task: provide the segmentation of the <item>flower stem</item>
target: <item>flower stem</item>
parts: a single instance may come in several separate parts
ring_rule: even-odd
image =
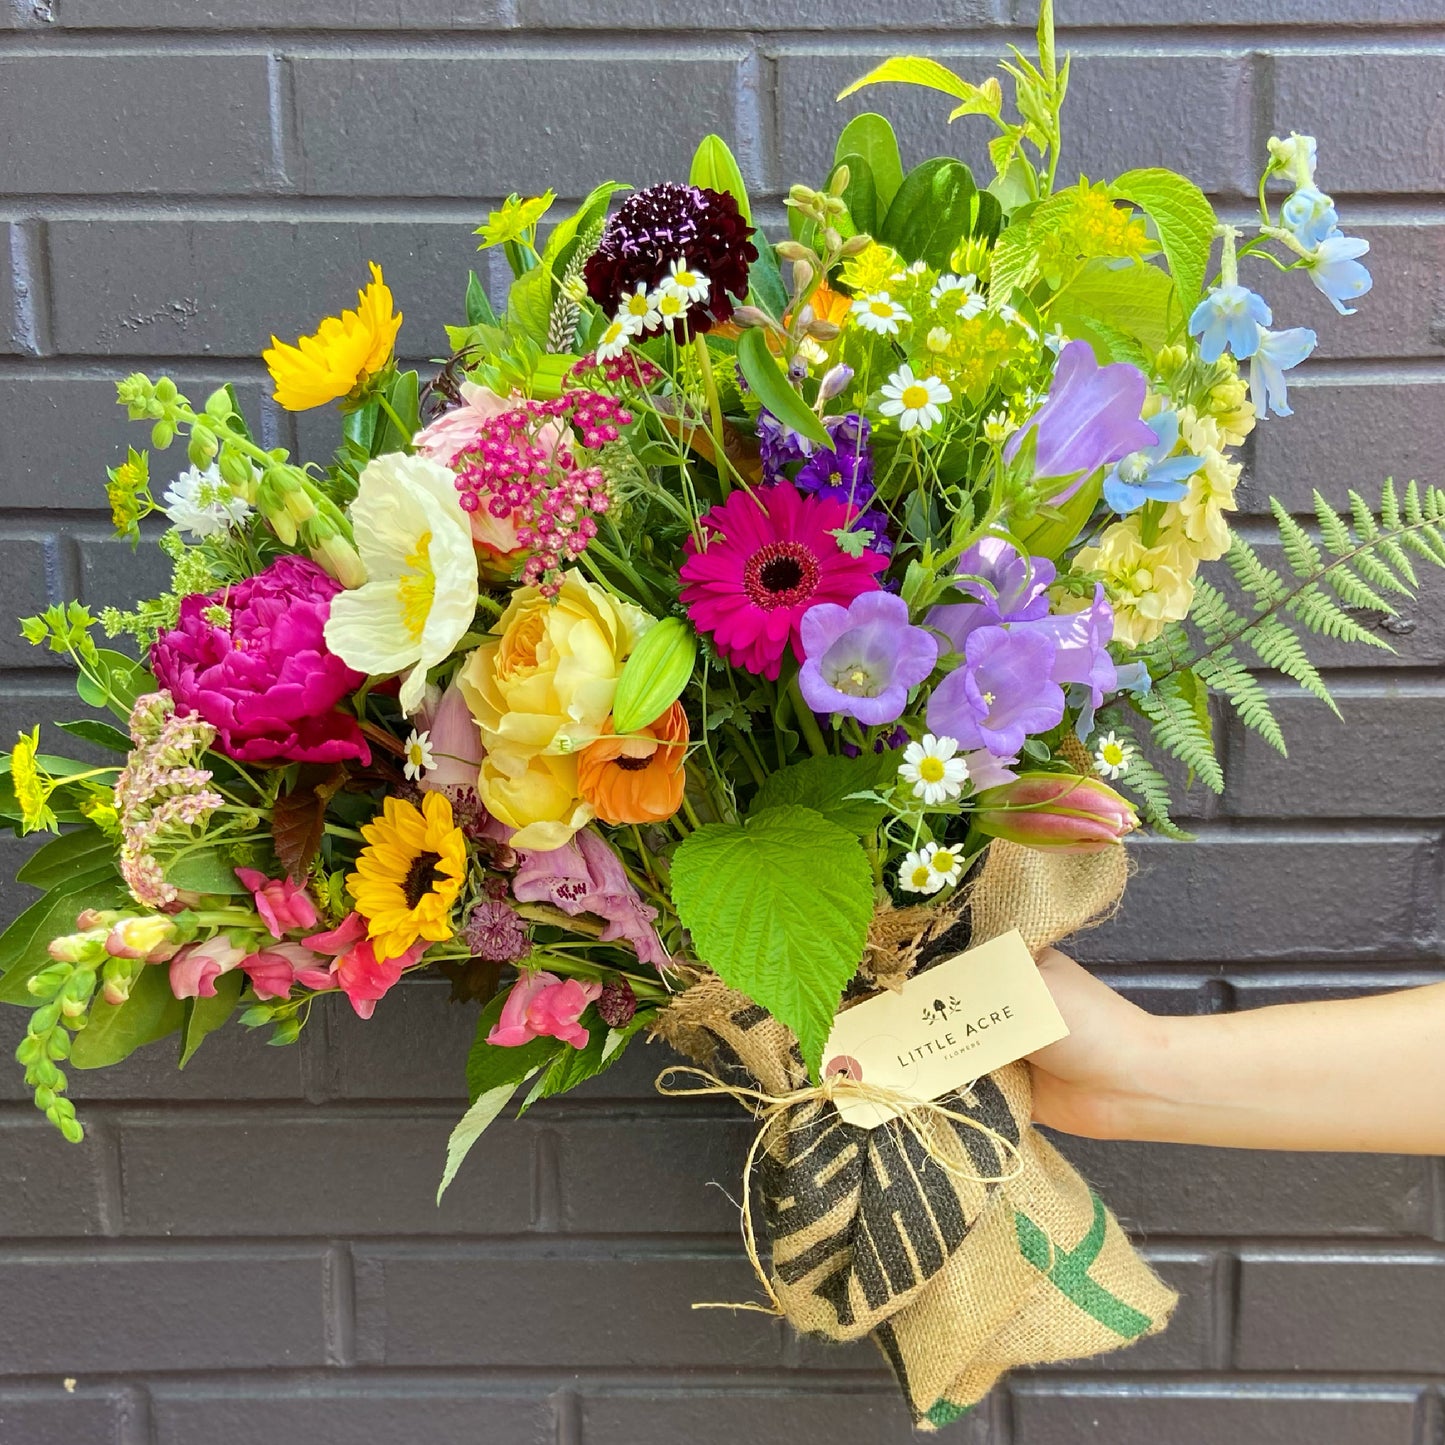
[[[705,336],[700,332],[693,337],[703,387],[708,401],[713,439],[720,464],[717,469],[721,495],[725,500],[731,489],[725,462],[724,422],[720,399]]]
[[[810,751],[814,756],[823,757],[829,756],[829,752],[812,710],[802,696],[798,674],[795,673],[788,685],[788,691],[801,734]]]

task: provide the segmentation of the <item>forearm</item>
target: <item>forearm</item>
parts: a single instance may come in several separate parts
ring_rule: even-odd
[[[1425,988],[1355,1000],[1286,1005],[1232,1014],[1155,1020],[1135,1057],[1133,1085],[1112,1100],[1110,1131],[1119,1137],[1231,1147],[1374,1152],[1445,1153],[1445,983]]]

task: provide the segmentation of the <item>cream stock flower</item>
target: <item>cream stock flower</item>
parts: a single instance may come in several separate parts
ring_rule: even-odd
[[[350,509],[356,545],[368,578],[362,586],[334,597],[325,629],[326,646],[350,667],[376,677],[411,669],[401,685],[400,703],[408,715],[423,702],[427,670],[445,660],[473,622],[478,600],[478,571],[468,518],[460,506],[451,470],[425,458],[395,453],[373,459],[361,473],[358,494]]]
[[[1097,546],[1081,549],[1075,560],[1076,570],[1100,572],[1114,612],[1114,640],[1135,647],[1156,637],[1167,622],[1186,618],[1193,596],[1193,580],[1198,560],[1178,534],[1166,532],[1152,548],[1143,546],[1135,515],[1108,527]]]

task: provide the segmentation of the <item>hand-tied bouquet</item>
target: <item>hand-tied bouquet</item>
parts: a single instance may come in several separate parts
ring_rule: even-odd
[[[1271,412],[1288,416],[1286,376],[1317,344],[1239,280],[1246,260],[1302,274],[1344,314],[1371,282],[1316,175],[1312,138],[1271,139],[1254,227],[1220,224],[1194,184],[1162,168],[1056,188],[1067,59],[1057,63],[1046,4],[1035,58],[1009,61],[1016,121],[995,77],[975,86],[926,59],[894,59],[858,82],[927,85],[995,128],[988,185],[947,156],[905,170],[889,123],[869,113],[846,124],[821,189],[791,188],[787,239],[765,240],[728,147],[708,136],[685,183],[603,184],[540,238],[555,197],[511,198],[478,232],[516,277],[499,314],[473,275],[449,360],[427,386],[393,360],[400,319],[378,267],[352,310],[264,353],[280,405],[295,412],[340,402],[342,443],[329,463],[303,465],[255,440],[229,385],[195,408],[170,379],[130,375],[118,397],[160,452],[185,437],[190,466],[154,497],[144,451],[111,469],[108,493],[120,537],[161,513],[172,588],[126,612],[57,606],[23,623],[28,640],[72,657],[82,701],[122,718],[57,724],[116,763],[71,762],[22,733],[8,762],[0,808],[17,831],[58,831],[18,873],[46,892],[0,938],[0,999],[34,1009],[17,1055],[38,1106],[69,1140],[82,1138],[62,1067],[97,1068],[177,1033],[182,1066],[228,1017],[292,1043],[319,997],[339,990],[364,1019],[407,972],[436,967],[483,1007],[444,1178],[525,1084],[521,1109],[599,1074],[645,1029],[721,1071],[766,1122],[756,1154],[772,1246],[771,1298],[800,1328],[840,1339],[875,1334],[924,1428],[957,1417],[1012,1363],[1095,1353],[1161,1326],[1172,1301],[1080,1179],[1030,1127],[1027,1069],[1013,1064],[889,1128],[844,1127],[819,1072],[836,1012],[958,947],[1017,927],[1035,948],[1107,912],[1123,887],[1122,839],[1140,820],[1176,838],[1161,753],[1218,792],[1211,696],[1284,751],[1256,666],[1278,670],[1329,704],[1304,635],[1385,646],[1369,623],[1415,587],[1414,560],[1445,564],[1445,493],[1413,484],[1339,511],[1316,494],[1317,538],[1278,503],[1279,568],[1230,527],[1242,441]],[[95,625],[136,643],[137,658],[94,641]]]

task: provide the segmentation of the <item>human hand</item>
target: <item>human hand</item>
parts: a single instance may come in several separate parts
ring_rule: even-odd
[[[1162,1047],[1163,1023],[1121,996],[1066,955],[1050,947],[1038,959],[1038,967],[1070,1031],[1070,1036],[1029,1056],[1033,1084],[1035,1121],[1075,1135],[1098,1138],[1127,1137],[1131,1102],[1143,1086],[1151,1059]]]

